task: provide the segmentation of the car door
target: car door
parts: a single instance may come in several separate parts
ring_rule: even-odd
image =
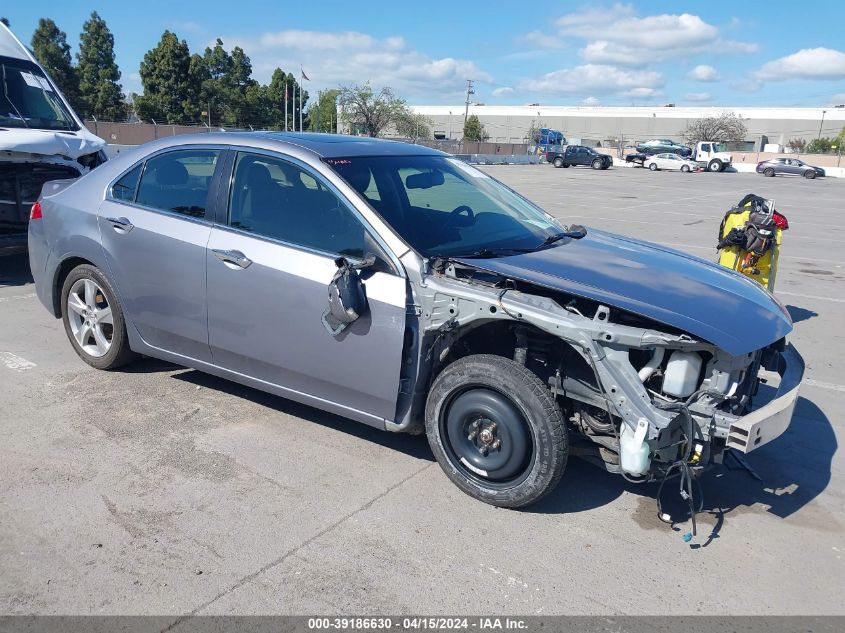
[[[206,213],[221,150],[197,147],[162,152],[135,166],[115,181],[99,211],[100,232],[111,279],[118,291],[128,319],[147,344],[185,357],[210,362],[207,332],[206,289],[206,247],[211,231],[211,222]]]
[[[406,314],[406,278],[392,266],[360,216],[338,192],[309,167],[280,155],[238,152],[233,167],[227,214],[212,230],[207,252],[209,340],[215,365],[277,387],[297,399],[328,408],[362,412],[369,422],[395,419]],[[362,271],[370,310],[337,336],[330,334],[322,320],[328,301],[327,287],[337,269],[335,259],[341,256],[360,261],[369,252],[377,256],[376,265]]]

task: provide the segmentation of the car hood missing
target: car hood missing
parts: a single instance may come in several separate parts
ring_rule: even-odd
[[[755,282],[739,274],[702,259],[662,246],[591,229],[586,237],[529,253],[485,260],[454,258],[460,263],[507,277],[601,302],[672,326],[713,344],[736,356],[754,351],[781,339],[792,330],[792,321],[785,309],[771,294]]]

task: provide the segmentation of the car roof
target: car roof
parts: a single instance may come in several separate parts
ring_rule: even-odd
[[[326,133],[310,133],[267,131],[220,131],[179,135],[164,137],[141,146],[149,152],[164,149],[201,144],[215,144],[241,146],[270,150],[284,151],[296,148],[303,149],[321,158],[377,156],[423,156],[428,155],[449,156],[438,150],[415,144],[383,139]]]

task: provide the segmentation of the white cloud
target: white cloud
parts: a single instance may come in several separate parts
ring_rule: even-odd
[[[591,8],[561,16],[555,22],[557,34],[549,34],[539,31],[533,31],[522,36],[518,40],[546,49],[556,48],[575,37],[586,39],[585,46],[578,52],[585,62],[591,64],[605,64],[638,67],[674,59],[683,60],[696,53],[735,54],[754,52],[758,49],[757,44],[725,40],[720,37],[719,28],[703,20],[700,16],[687,13],[638,16],[631,5],[616,4],[610,7]]]
[[[566,47],[566,42],[562,38],[553,36],[538,30],[523,34],[516,39],[518,43],[541,49],[559,49]]]
[[[581,105],[586,106],[592,106],[592,107],[600,105],[600,100],[593,96],[589,96],[581,100]]]
[[[685,100],[687,101],[700,103],[701,102],[707,102],[712,100],[712,95],[708,92],[689,92],[685,94]]]
[[[655,71],[627,70],[607,65],[587,64],[571,68],[562,69],[545,74],[538,78],[525,82],[522,87],[527,90],[550,94],[618,94],[623,93],[630,97],[633,90],[648,91],[652,94],[664,84],[662,74]]]
[[[831,96],[827,101],[825,105],[830,106],[834,106],[842,104],[845,104],[845,93],[839,93]]]
[[[720,78],[717,71],[713,66],[707,65],[699,65],[692,69],[688,76],[692,79],[701,82],[711,82],[716,81]]]
[[[462,94],[467,77],[481,83],[492,82],[492,76],[481,69],[471,60],[448,57],[434,58],[408,47],[403,37],[378,38],[366,33],[351,31],[320,31],[284,30],[251,37],[238,36],[222,38],[226,49],[240,45],[251,59],[255,78],[266,83],[277,66],[295,74],[301,65],[312,81],[305,86],[312,92],[322,88],[363,83],[369,81],[374,87],[391,86],[402,97],[431,100],[434,90],[438,100],[455,98]]]
[[[755,72],[754,76],[762,80],[809,79],[838,79],[845,78],[845,52],[832,49],[819,47],[810,49],[802,49],[790,55],[768,62]]]
[[[654,88],[640,87],[628,90],[623,93],[623,96],[634,98],[652,98],[661,95],[661,91]]]
[[[493,97],[501,97],[510,95],[514,93],[514,88],[508,86],[505,86],[494,89],[491,93]]]

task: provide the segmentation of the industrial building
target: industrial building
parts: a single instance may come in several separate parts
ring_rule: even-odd
[[[617,146],[620,141],[626,144],[653,138],[680,139],[681,133],[689,121],[731,112],[742,118],[747,128],[746,149],[750,151],[760,149],[767,144],[785,146],[791,139],[800,138],[808,141],[816,138],[836,136],[845,125],[845,106],[819,108],[749,107],[676,107],[672,106],[602,107],[537,105],[511,106],[471,105],[468,112],[478,116],[492,142],[513,143],[527,142],[528,130],[532,127],[546,127],[562,131],[570,143],[596,144]],[[436,138],[462,139],[466,105],[460,104],[452,106],[411,106],[413,111],[429,118],[433,122],[432,130]]]

